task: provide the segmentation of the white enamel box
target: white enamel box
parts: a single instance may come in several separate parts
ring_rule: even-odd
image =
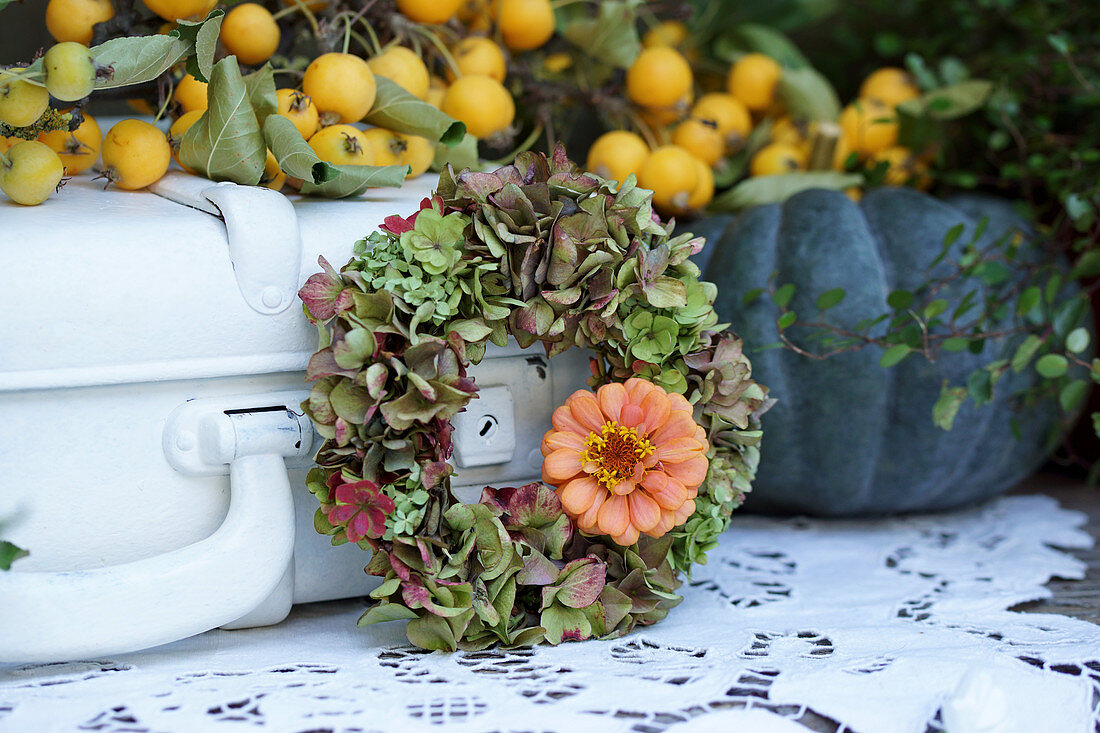
[[[0,662],[60,661],[144,649],[214,628],[274,624],[284,619],[292,604],[363,595],[375,584],[362,570],[370,555],[353,545],[334,547],[312,529],[316,500],[305,490],[304,477],[320,441],[298,406],[308,393],[303,371],[316,345],[316,330],[305,318],[296,292],[325,256],[337,269],[350,258],[354,242],[373,231],[388,215],[413,213],[436,180],[427,175],[396,191],[374,190],[355,202],[292,198],[261,188],[220,184],[174,171],[146,193],[109,190],[83,176],[37,208],[0,203],[0,517],[6,538],[31,552],[0,575]],[[519,485],[540,477],[539,443],[555,406],[585,381],[586,355],[571,352],[549,363],[538,347],[494,349],[472,372],[482,395],[455,421],[456,483],[463,500],[476,500],[483,485]]]

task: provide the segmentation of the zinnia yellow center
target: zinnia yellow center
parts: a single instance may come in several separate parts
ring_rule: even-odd
[[[615,421],[609,421],[604,424],[599,433],[591,431],[585,441],[585,449],[580,457],[582,465],[592,462],[597,464],[598,468],[592,475],[602,484],[610,489],[633,475],[637,463],[653,453],[655,449],[650,441],[638,435],[635,429],[623,426]]]

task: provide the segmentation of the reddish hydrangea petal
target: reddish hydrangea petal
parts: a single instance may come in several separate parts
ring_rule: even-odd
[[[335,525],[344,524],[357,513],[358,508],[351,505],[340,505],[332,508],[328,515],[331,523]]]
[[[354,542],[358,542],[366,536],[370,527],[370,521],[365,512],[360,512],[347,524],[346,531],[349,541]]]

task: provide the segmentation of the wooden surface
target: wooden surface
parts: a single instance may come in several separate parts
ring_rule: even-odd
[[[1023,604],[1011,610],[1041,613],[1055,613],[1074,617],[1100,624],[1100,487],[1090,487],[1081,482],[1054,474],[1038,474],[1014,489],[1012,493],[1042,493],[1057,499],[1064,508],[1083,512],[1089,516],[1089,523],[1084,527],[1097,541],[1097,546],[1089,550],[1074,550],[1069,552],[1084,561],[1088,567],[1085,580],[1054,580],[1048,584],[1054,594],[1051,599]]]

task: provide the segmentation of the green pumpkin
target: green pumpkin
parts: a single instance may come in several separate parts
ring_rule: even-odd
[[[764,418],[767,430],[758,475],[745,507],[759,511],[845,516],[943,509],[967,504],[1002,493],[1035,469],[1046,458],[1048,435],[1059,419],[1056,405],[1046,404],[1024,409],[1012,395],[1038,379],[1032,370],[1008,374],[998,383],[994,403],[977,408],[967,401],[949,433],[933,425],[930,413],[944,381],[962,386],[971,371],[1000,356],[1006,344],[988,343],[984,354],[943,353],[934,364],[915,354],[889,370],[878,365],[882,349],[870,347],[823,360],[812,360],[785,349],[757,350],[778,341],[777,308],[766,297],[744,306],[743,295],[766,284],[774,271],[777,284],[794,283],[797,289],[790,307],[803,318],[813,318],[817,296],[838,286],[847,292],[844,301],[829,312],[829,321],[850,324],[889,311],[885,298],[892,290],[918,288],[950,229],[962,221],[967,229],[954,246],[961,249],[984,216],[989,219],[982,245],[1024,225],[1006,201],[969,196],[945,202],[910,189],[884,188],[869,192],[858,205],[836,191],[806,190],[781,204],[756,207],[736,217],[716,217],[694,223],[692,229],[709,240],[700,256],[706,279],[720,286],[716,308],[722,320],[732,322],[745,341],[758,380],[767,385],[778,402]],[[942,297],[957,303],[966,290],[948,289]],[[786,332],[797,343],[807,333],[796,324]],[[1020,429],[1019,440],[1012,432],[1013,417]]]

